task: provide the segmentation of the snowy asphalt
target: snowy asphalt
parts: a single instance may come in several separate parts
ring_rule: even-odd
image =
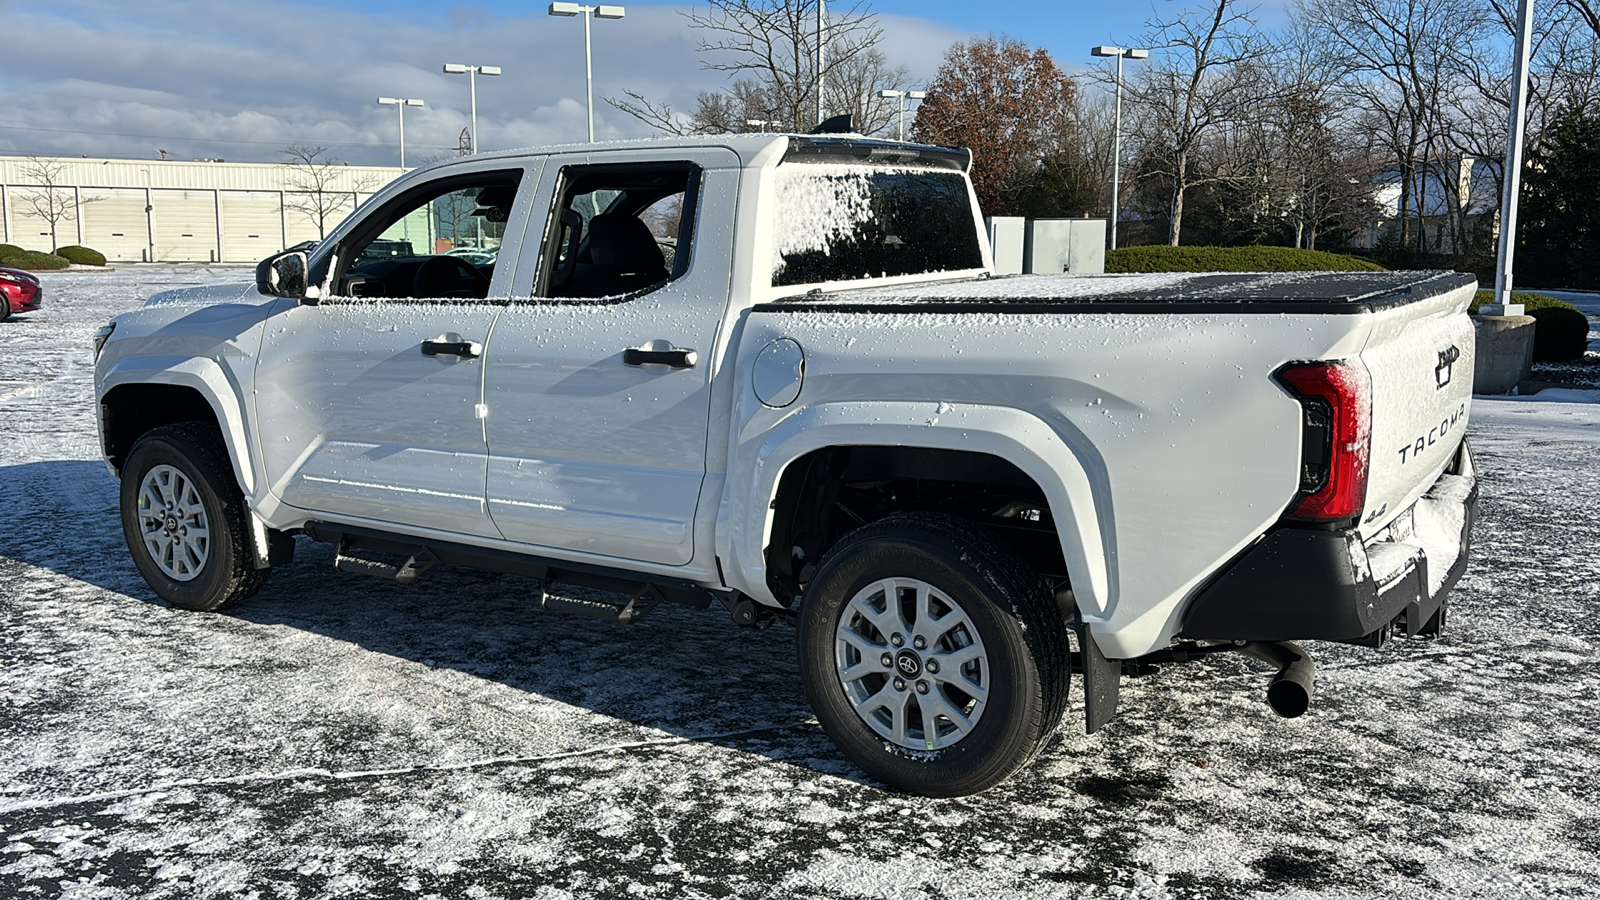
[[[1094,738],[1072,727],[1017,779],[976,798],[936,801],[890,794],[865,781],[816,729],[799,690],[790,631],[742,632],[723,614],[667,606],[631,628],[538,611],[526,581],[439,566],[412,588],[332,572],[330,548],[304,541],[257,598],[226,614],[181,613],[156,600],[131,566],[117,523],[115,486],[95,448],[89,345],[93,329],[153,290],[249,277],[243,269],[136,266],[116,272],[48,274],[45,310],[0,324],[0,898],[34,897],[849,897],[1578,897],[1600,892],[1600,403],[1477,401],[1472,432],[1483,481],[1474,555],[1443,639],[1373,650],[1317,644],[1318,698],[1307,717],[1280,721],[1262,701],[1266,672],[1242,659],[1216,658],[1125,683],[1120,718]]]

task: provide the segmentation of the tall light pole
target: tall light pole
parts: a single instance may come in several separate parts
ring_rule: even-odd
[[[893,99],[898,98],[898,140],[905,141],[905,117],[907,100],[920,100],[926,98],[926,93],[922,91],[905,91],[885,89],[879,92],[880,98]]]
[[[444,64],[443,72],[447,74],[469,74],[470,122],[473,154],[479,152],[481,148],[477,127],[475,79],[478,74],[489,76],[499,76],[503,73],[499,66],[489,66],[454,64]]]
[[[567,17],[583,14],[584,28],[584,37],[588,142],[594,143],[594,114],[592,80],[591,16],[608,19],[620,19],[625,17],[625,7],[611,5],[589,6],[571,2],[552,2],[549,8],[549,15]]]
[[[376,102],[381,105],[396,105],[399,115],[399,146],[400,168],[405,169],[404,107],[409,106],[421,107],[425,105],[422,99],[378,97]]]
[[[1532,24],[1532,0],[1521,0],[1519,7],[1519,29],[1517,35],[1513,77],[1514,87],[1510,108],[1498,247],[1495,298],[1499,313],[1503,315],[1511,300],[1514,247],[1524,134]]]
[[[1098,57],[1116,57],[1117,61],[1112,192],[1109,233],[1109,249],[1117,249],[1117,230],[1119,207],[1120,169],[1120,138],[1122,77],[1123,59],[1144,59],[1149,57],[1148,49],[1124,48],[1103,45],[1091,48],[1091,55]]]
[[[817,42],[816,55],[816,122],[819,124],[825,120],[825,84],[824,73],[825,69],[826,23],[826,0],[817,0],[816,38]]]

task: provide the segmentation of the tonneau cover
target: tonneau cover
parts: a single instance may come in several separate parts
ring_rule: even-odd
[[[755,307],[758,312],[824,311],[828,312],[1041,313],[1055,312],[1360,314],[1401,306],[1471,285],[1475,276],[1447,271],[1407,271],[1401,272],[1177,273],[1088,275],[1028,275],[805,294],[778,299]]]

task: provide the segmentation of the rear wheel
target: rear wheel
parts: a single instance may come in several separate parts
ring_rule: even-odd
[[[974,794],[1005,780],[1032,757],[1060,723],[1066,704],[1070,662],[1066,631],[1058,608],[1040,577],[1010,548],[970,522],[941,514],[897,515],[850,533],[830,551],[804,593],[798,624],[799,653],[805,690],[823,728],[846,755],[873,777],[898,790],[933,796]]]
[[[121,516],[125,537],[137,568],[154,591],[174,606],[201,611],[216,610],[248,598],[259,590],[269,571],[255,569],[243,497],[226,462],[226,451],[214,429],[192,422],[159,427],[142,436],[132,447],[123,469],[120,496]]]

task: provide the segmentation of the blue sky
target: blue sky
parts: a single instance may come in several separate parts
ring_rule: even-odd
[[[501,65],[506,75],[479,82],[478,112],[484,149],[574,141],[584,136],[581,24],[547,15],[545,3],[507,2],[444,5],[416,0],[253,0],[245,4],[222,0],[55,0],[45,4],[0,0],[0,18],[11,38],[0,58],[0,91],[7,108],[0,120],[0,153],[154,158],[162,148],[175,158],[216,157],[245,161],[275,161],[277,149],[292,143],[324,145],[354,163],[393,164],[396,154],[394,107],[377,107],[377,95],[420,97],[427,107],[406,111],[408,155],[411,162],[452,149],[468,114],[466,78],[440,73],[442,62]],[[1155,10],[1169,16],[1192,0],[1101,2],[1021,0],[990,4],[967,0],[875,0],[890,63],[907,65],[914,82],[929,79],[952,40],[1002,32],[1048,50],[1070,72],[1087,63],[1089,46],[1136,36]],[[628,2],[626,19],[594,23],[598,138],[646,137],[651,130],[600,101],[632,89],[681,109],[692,106],[696,93],[726,85],[726,77],[703,69],[683,17],[684,3]],[[1268,27],[1281,23],[1284,0],[1265,0],[1258,18]]]

